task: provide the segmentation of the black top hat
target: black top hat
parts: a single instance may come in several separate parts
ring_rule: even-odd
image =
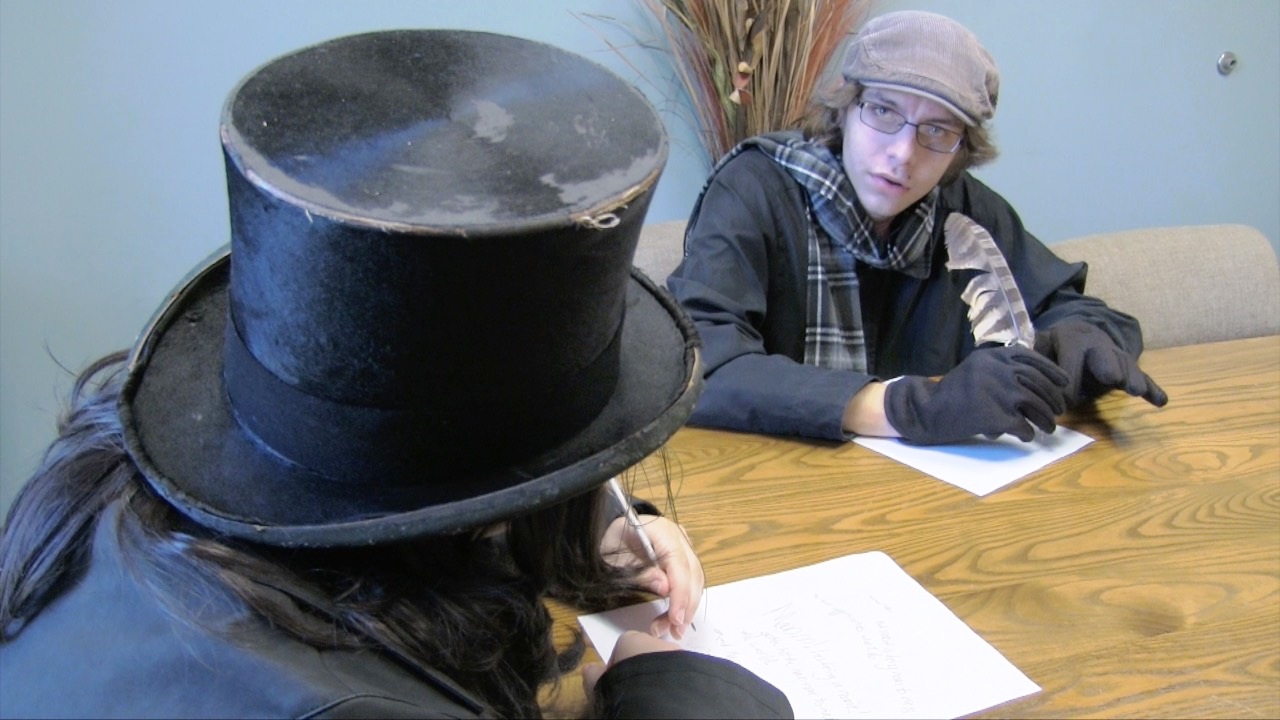
[[[545,44],[477,31],[416,30],[368,33],[328,41],[274,60],[252,73],[232,92],[221,117],[231,214],[231,245],[195,271],[160,309],[134,349],[120,407],[127,447],[155,491],[194,520],[218,531],[270,544],[309,546],[359,545],[464,530],[533,510],[589,490],[654,451],[687,419],[700,388],[696,331],[668,295],[630,266],[640,229],[667,154],[666,135],[652,107],[631,86],[593,62]]]

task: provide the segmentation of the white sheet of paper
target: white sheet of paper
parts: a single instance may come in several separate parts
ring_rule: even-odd
[[[979,496],[984,496],[1078,450],[1091,442],[1093,438],[1059,425],[1052,435],[1037,432],[1037,437],[1029,443],[1007,435],[992,440],[978,435],[968,441],[946,445],[918,446],[887,438],[857,437],[854,442]]]
[[[958,717],[1036,692],[1041,689],[882,552],[851,555],[789,571],[708,588],[694,622],[698,630],[687,632],[681,643],[687,649],[733,660],[785,692],[797,718],[923,718]],[[581,625],[600,655],[607,660],[620,633],[628,629],[645,631],[652,619],[666,607],[663,600],[578,618]]]

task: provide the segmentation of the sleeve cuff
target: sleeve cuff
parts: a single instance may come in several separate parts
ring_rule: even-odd
[[[725,717],[794,718],[794,712],[786,696],[775,687],[740,665],[724,659],[689,651],[673,651],[641,654],[619,662],[604,673],[595,689],[596,710],[605,718],[721,718]]]

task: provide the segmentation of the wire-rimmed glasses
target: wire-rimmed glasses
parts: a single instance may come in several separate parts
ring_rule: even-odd
[[[928,123],[909,123],[902,114],[891,108],[869,101],[860,101],[858,105],[859,109],[859,118],[864,125],[883,133],[894,134],[907,125],[914,127],[916,140],[919,145],[931,151],[948,154],[953,153],[958,149],[963,137],[961,133],[945,127]]]

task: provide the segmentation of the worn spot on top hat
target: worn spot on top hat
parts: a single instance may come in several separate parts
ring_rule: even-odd
[[[473,104],[477,112],[477,118],[474,124],[473,129],[476,137],[483,138],[495,143],[505,140],[509,129],[514,123],[514,117],[498,104],[488,100],[474,100]]]
[[[492,222],[494,218],[498,217],[501,209],[499,202],[493,198],[474,195],[458,194],[453,197],[442,200],[439,210],[443,213],[447,213],[450,219],[459,224]]]
[[[561,202],[571,206],[587,201],[594,196],[600,184],[623,187],[640,188],[644,180],[657,161],[657,152],[648,152],[643,155],[633,158],[628,167],[619,169],[580,181],[561,181],[555,173],[545,173],[538,178],[542,183],[557,190]],[[615,207],[625,206],[634,190],[618,202]]]
[[[581,113],[574,116],[573,121],[575,132],[581,135],[593,135],[597,132],[594,117],[585,116]]]

